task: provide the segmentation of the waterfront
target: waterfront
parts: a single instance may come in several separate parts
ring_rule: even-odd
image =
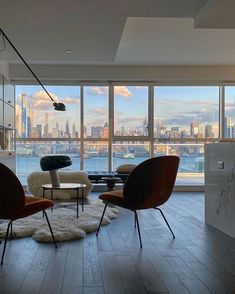
[[[178,183],[182,184],[186,181],[188,185],[190,182],[198,184],[203,184],[204,178],[203,180],[204,170],[203,161],[203,157],[188,157],[181,157],[178,175],[177,180]],[[40,157],[32,156],[17,156],[16,161],[16,169],[17,175],[24,186],[27,182],[27,176],[32,172],[37,171],[41,171],[40,164]],[[84,159],[84,171],[108,171],[108,157],[102,157],[98,156]],[[143,157],[129,158],[131,159],[112,157],[113,167],[113,171],[118,166],[125,163],[138,164],[143,161],[147,159],[147,157]],[[72,156],[72,160],[73,164],[69,167],[62,169],[65,171],[80,171],[80,156]],[[186,179],[188,180],[182,180],[182,178]]]

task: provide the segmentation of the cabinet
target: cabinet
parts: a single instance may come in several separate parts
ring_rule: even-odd
[[[15,88],[5,77],[0,74],[0,161],[6,165],[10,168],[15,172],[16,167],[15,138]]]

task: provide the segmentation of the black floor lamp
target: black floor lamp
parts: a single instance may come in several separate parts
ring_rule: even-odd
[[[53,104],[54,108],[54,110],[59,111],[65,111],[66,109],[65,104],[56,102],[51,96],[39,79],[30,67],[22,56],[19,52],[14,45],[3,31],[0,27],[0,36],[2,33],[3,39],[3,40],[6,39],[11,46],[23,62],[25,65],[29,70],[37,81],[41,86],[47,94],[48,96],[51,100]],[[4,43],[5,45],[5,40]]]

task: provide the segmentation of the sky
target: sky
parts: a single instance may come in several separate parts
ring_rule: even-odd
[[[176,126],[183,128],[189,128],[191,122],[195,121],[199,121],[201,125],[212,124],[217,128],[219,119],[219,86],[158,86],[154,88],[154,99],[155,107],[154,112],[155,120],[158,119],[167,127]],[[29,103],[34,110],[34,124],[39,123],[44,124],[45,118],[45,113],[49,112],[49,128],[55,127],[56,122],[65,129],[65,124],[68,119],[71,128],[73,122],[78,129],[80,117],[80,86],[46,86],[46,88],[57,102],[62,102],[66,104],[67,112],[58,112],[54,111],[49,98],[40,86],[16,86],[16,98],[22,93],[27,93],[29,96]],[[114,121],[116,130],[120,129],[122,126],[132,128],[141,126],[148,113],[148,86],[114,86]],[[103,126],[108,119],[108,86],[84,86],[84,122],[88,129],[92,126]],[[235,87],[226,87],[226,116],[231,116],[235,120]],[[16,103],[19,104],[19,98]]]

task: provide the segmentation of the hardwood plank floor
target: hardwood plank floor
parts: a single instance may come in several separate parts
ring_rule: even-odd
[[[23,294],[46,293],[55,294],[59,293],[104,294],[134,294],[157,293],[186,294],[190,293],[203,294],[211,293],[222,294],[235,293],[235,240],[224,234],[204,224],[204,193],[174,193],[162,209],[176,236],[174,240],[159,212],[154,210],[142,211],[138,213],[142,237],[143,247],[141,251],[137,231],[134,227],[134,214],[121,208],[119,217],[108,225],[102,227],[98,238],[91,232],[85,239],[60,243],[57,251],[52,244],[40,244],[29,238],[14,240],[9,241],[7,248],[4,265],[0,267],[0,294],[18,293]],[[92,193],[90,197],[97,197],[98,193]],[[0,246],[0,253],[3,247],[3,242]]]

